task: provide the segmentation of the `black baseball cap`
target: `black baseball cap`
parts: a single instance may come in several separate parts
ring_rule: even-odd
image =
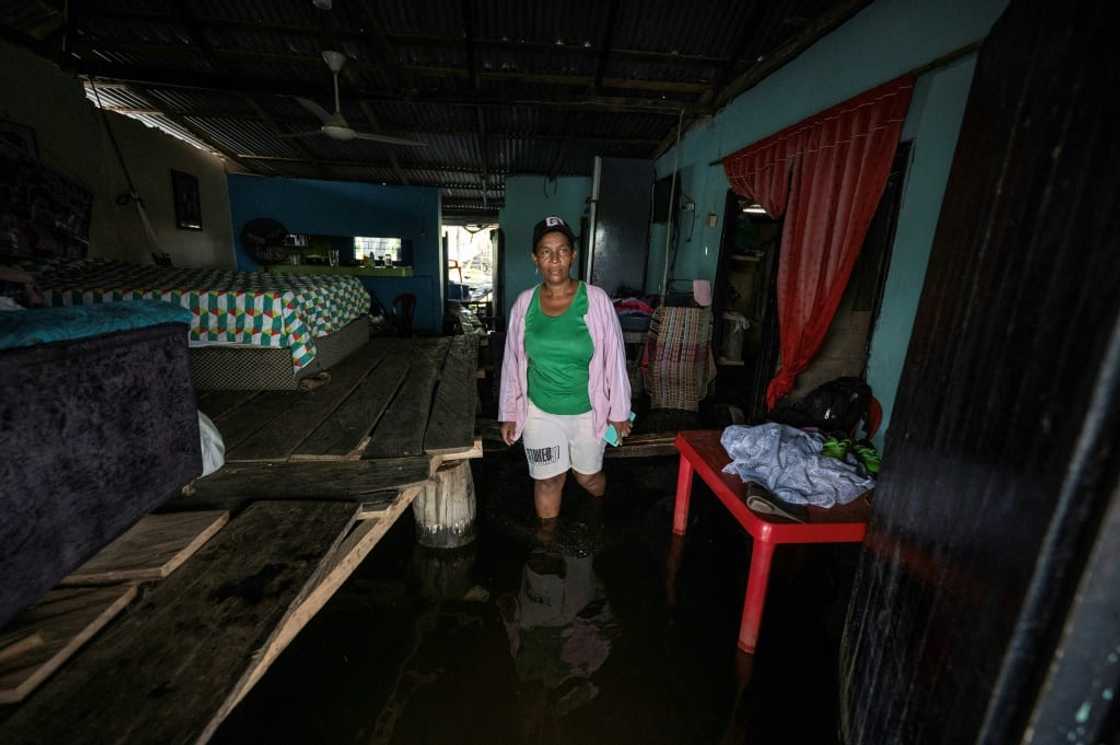
[[[566,236],[573,250],[576,246],[575,236],[568,225],[561,217],[553,215],[545,218],[536,224],[533,231],[533,244],[532,244],[534,251],[537,244],[547,233],[554,232],[559,232]]]

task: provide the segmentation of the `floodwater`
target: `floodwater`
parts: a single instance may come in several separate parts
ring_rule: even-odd
[[[698,482],[687,540],[672,540],[670,527],[676,466],[674,458],[608,460],[608,495],[597,501],[570,482],[556,529],[542,533],[532,515],[531,484],[519,449],[473,462],[481,533],[474,545],[448,553],[416,546],[411,512],[407,512],[221,727],[216,743],[506,744],[835,743],[838,718],[838,646],[857,549],[851,546],[784,547],[777,552],[757,655],[738,653],[736,639],[751,542]]]

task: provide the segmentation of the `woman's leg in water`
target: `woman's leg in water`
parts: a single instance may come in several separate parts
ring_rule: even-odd
[[[578,484],[595,497],[600,497],[604,495],[606,487],[606,478],[604,470],[600,470],[592,474],[583,474],[573,468],[572,472]]]
[[[550,478],[534,480],[534,503],[537,515],[542,520],[555,519],[559,514],[561,505],[563,488],[566,478],[566,471]]]

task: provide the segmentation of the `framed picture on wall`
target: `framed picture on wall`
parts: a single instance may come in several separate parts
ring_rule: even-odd
[[[0,154],[20,159],[37,161],[39,157],[37,142],[34,129],[28,126],[14,122],[0,119]]]
[[[194,175],[172,169],[171,173],[175,211],[176,224],[179,229],[188,230],[203,230],[198,179]]]

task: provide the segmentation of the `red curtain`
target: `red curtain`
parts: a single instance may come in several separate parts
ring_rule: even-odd
[[[769,409],[793,389],[797,374],[803,371],[821,346],[839,304],[887,180],[913,89],[913,76],[904,76],[831,108],[727,157],[723,164],[732,187],[738,194],[756,200],[772,218],[784,218],[777,282],[781,367],[766,391]]]

